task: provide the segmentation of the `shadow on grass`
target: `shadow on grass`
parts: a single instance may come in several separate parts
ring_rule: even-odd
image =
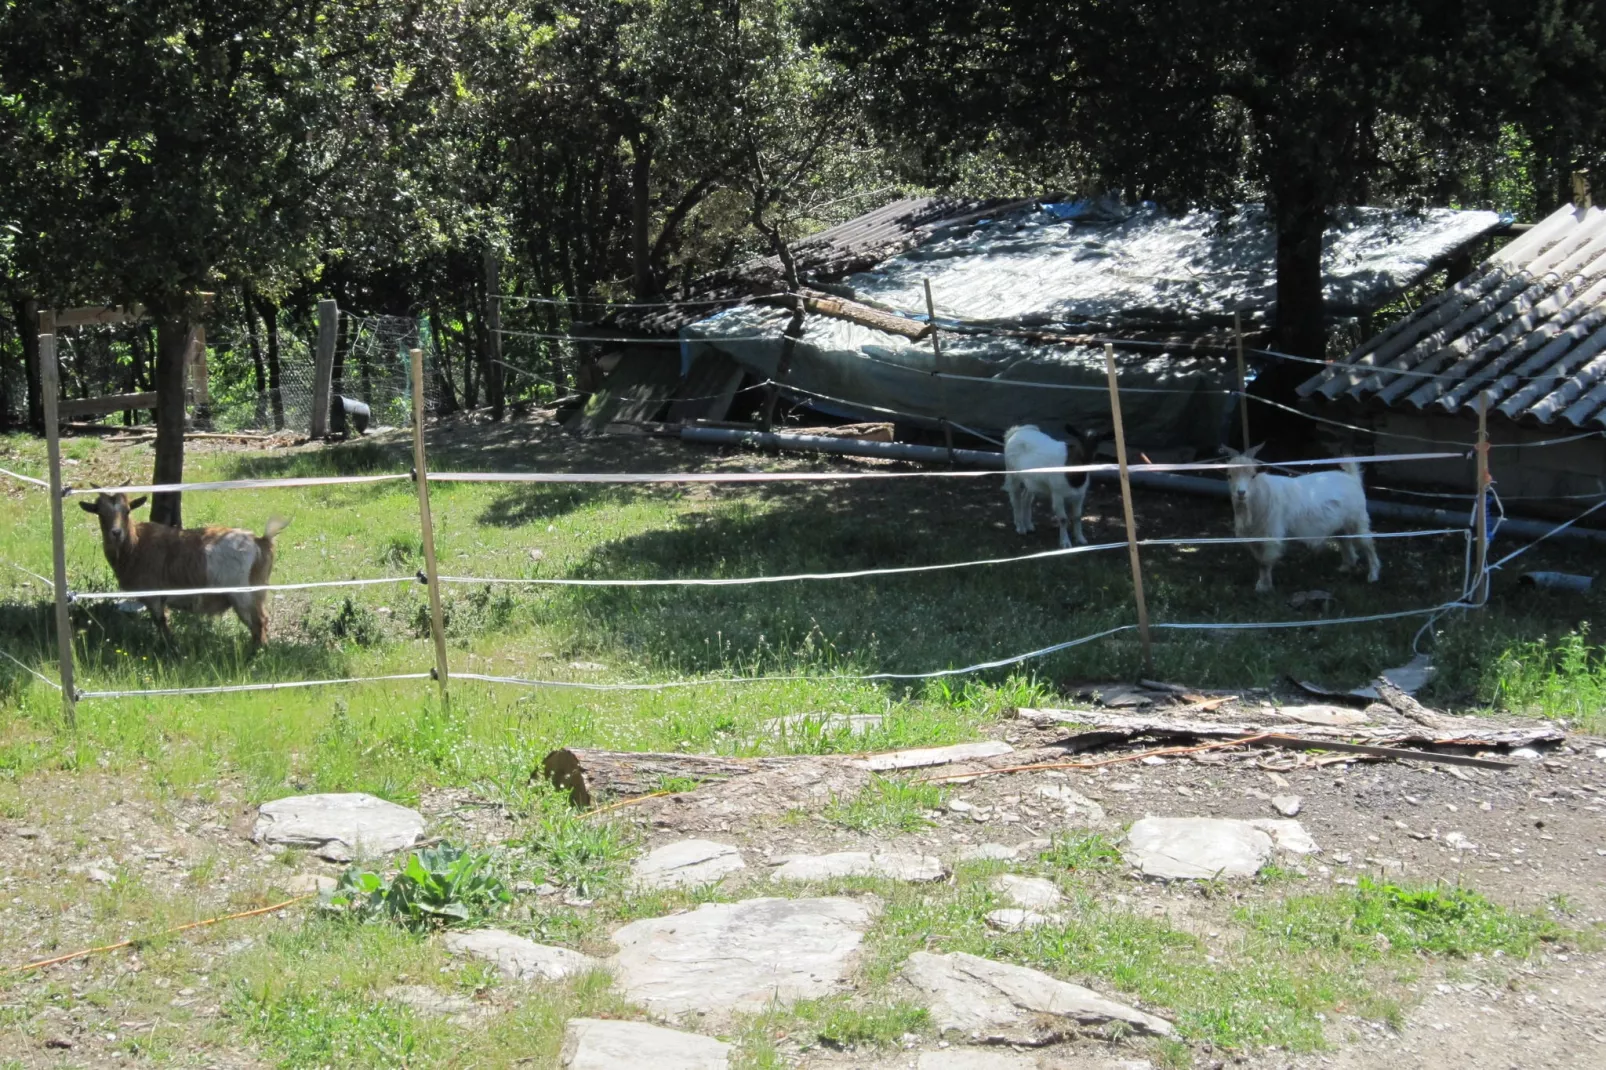
[[[270,639],[262,650],[253,653],[247,632],[231,614],[211,618],[173,611],[169,615],[175,638],[171,644],[162,640],[146,613],[123,613],[112,603],[92,603],[71,607],[76,685],[83,690],[124,690],[210,686],[224,684],[337,678],[349,674],[349,659],[340,648]],[[0,648],[53,680],[58,676],[54,607],[48,602],[0,602]],[[9,660],[0,659],[0,688],[9,694],[34,680]]]

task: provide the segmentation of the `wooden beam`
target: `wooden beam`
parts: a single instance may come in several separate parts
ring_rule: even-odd
[[[138,305],[130,306],[89,306],[64,309],[55,313],[55,323],[57,328],[99,325],[112,325],[135,322],[145,318],[144,308]]]
[[[333,299],[322,299],[318,305],[318,325],[309,431],[309,436],[315,440],[328,436],[333,371],[338,329],[338,305]]]
[[[896,334],[917,341],[923,339],[932,333],[932,325],[892,314],[859,303],[837,298],[821,296],[808,296],[804,298],[807,310],[818,314],[851,322],[887,333]]]
[[[93,398],[61,401],[58,406],[59,418],[64,420],[77,417],[103,415],[128,410],[143,410],[156,408],[158,395],[155,391],[104,396]]]

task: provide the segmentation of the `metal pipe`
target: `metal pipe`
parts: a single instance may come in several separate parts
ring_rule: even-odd
[[[831,436],[787,434],[718,428],[684,427],[680,433],[681,440],[714,444],[743,445],[847,455],[943,463],[950,460],[947,449],[906,443],[886,443],[839,439]],[[1131,472],[1129,476],[1132,486],[1225,498],[1228,494],[1226,481],[1177,473]],[[1458,511],[1369,499],[1368,510],[1372,517],[1425,522],[1442,527],[1455,527],[1468,524],[1468,514]],[[1558,526],[1553,523],[1508,517],[1500,523],[1500,533],[1535,539],[1549,534]],[[952,459],[970,466],[1003,470],[1003,456],[1000,452],[956,449]],[[1556,538],[1606,543],[1606,530],[1574,526],[1555,533]],[[1095,481],[1115,482],[1116,473],[1093,473]]]

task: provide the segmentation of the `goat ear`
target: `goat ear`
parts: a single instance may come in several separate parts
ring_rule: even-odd
[[[128,507],[130,511],[137,509],[143,506],[147,500],[146,496],[140,496],[129,503]]]
[[[1245,451],[1243,456],[1250,459],[1256,459],[1266,443],[1262,442]]]
[[[88,501],[79,501],[80,508],[87,512],[98,515],[99,510],[96,504]]]

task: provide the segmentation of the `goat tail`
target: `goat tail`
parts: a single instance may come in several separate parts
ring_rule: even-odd
[[[264,532],[263,539],[270,542],[279,534],[289,526],[290,520],[278,517],[274,517],[269,519]]]
[[[1362,481],[1361,471],[1359,463],[1355,461],[1346,461],[1340,466],[1342,471],[1354,478],[1358,483]]]

